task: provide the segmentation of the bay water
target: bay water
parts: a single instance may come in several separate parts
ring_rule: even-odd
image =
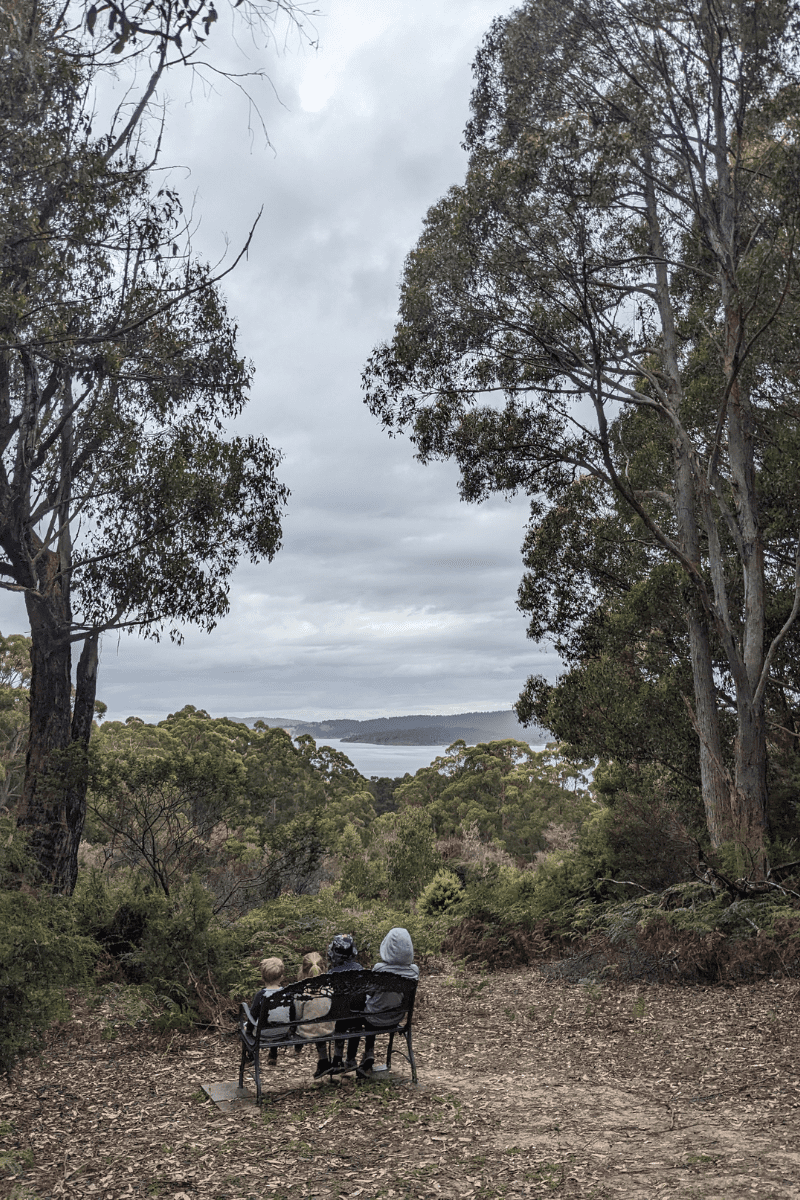
[[[344,753],[360,773],[368,779],[373,776],[394,778],[401,777],[407,772],[413,775],[421,768],[429,766],[435,758],[444,754],[446,746],[430,746],[377,745],[373,744],[344,742],[340,739],[320,738],[317,745],[328,745]],[[542,750],[544,746],[533,746],[533,750]]]

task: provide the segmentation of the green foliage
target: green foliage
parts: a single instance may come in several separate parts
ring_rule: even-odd
[[[63,898],[36,894],[23,880],[21,869],[27,863],[24,852],[8,818],[0,821],[0,990],[0,1071],[10,1076],[18,1056],[36,1046],[39,1036],[54,1022],[67,1016],[69,1011],[64,989],[88,985],[99,949],[92,939],[83,934],[69,901]],[[16,881],[14,890],[8,885]]]
[[[528,744],[507,738],[470,747],[460,740],[449,747],[446,754],[397,787],[395,795],[400,807],[426,810],[439,837],[454,836],[474,825],[486,841],[494,841],[518,860],[531,862],[546,846],[546,827],[557,823],[577,828],[590,810],[585,763],[573,764],[551,749],[534,752]]]
[[[603,937],[611,947],[620,947],[628,953],[650,954],[652,961],[663,963],[673,978],[751,978],[774,973],[795,972],[800,961],[800,907],[795,896],[777,890],[744,898],[698,880],[618,903],[608,903],[597,910],[584,929],[589,938]]]
[[[441,869],[433,878],[420,894],[417,904],[418,911],[426,915],[436,915],[442,913],[451,913],[459,904],[464,896],[464,887],[457,875],[446,869]]]
[[[363,901],[377,898],[388,893],[389,881],[385,858],[374,852],[370,854],[363,846],[361,833],[353,826],[347,826],[340,837],[337,846],[337,856],[341,866],[339,885],[342,892],[352,895]]]
[[[213,1017],[213,1006],[219,994],[227,994],[240,969],[240,961],[247,948],[247,934],[223,923],[213,914],[213,898],[194,877],[168,897],[135,872],[110,884],[98,871],[81,876],[71,902],[79,928],[114,958],[130,983],[147,985],[174,1011],[188,1012],[194,1020]]]
[[[416,897],[437,871],[441,861],[435,845],[435,835],[431,818],[425,810],[405,809],[395,813],[386,813],[375,821],[375,840],[384,845],[389,894],[393,900],[406,903]]]
[[[560,935],[574,936],[584,931],[605,902],[622,900],[630,894],[632,883],[647,891],[647,882],[661,873],[669,884],[683,872],[680,863],[668,857],[679,847],[687,854],[690,847],[677,834],[671,841],[670,810],[664,816],[663,843],[648,840],[654,829],[650,814],[595,805],[592,814],[582,825],[575,849],[555,851],[545,856],[535,870],[490,864],[482,873],[468,872],[464,898],[458,909],[467,917],[505,928],[531,929],[545,927]]]
[[[143,733],[159,734],[155,744],[140,745],[134,749],[93,755],[90,801],[93,831],[105,833],[119,860],[135,866],[142,865],[167,896],[177,883],[187,878],[207,854],[209,840],[217,827],[233,828],[247,815],[243,794],[244,770],[238,757],[230,751],[199,749],[188,753],[160,731],[147,726],[132,726],[129,733],[141,741]],[[114,722],[102,729],[97,736],[95,750],[118,735],[119,723]]]
[[[394,337],[374,350],[363,374],[367,403],[390,432],[408,431],[421,461],[453,459],[460,469],[460,493],[467,500],[520,491],[532,500],[521,606],[530,616],[530,636],[552,638],[568,669],[556,684],[531,679],[517,710],[524,719],[535,716],[580,754],[658,767],[702,790],[710,841],[739,840],[763,872],[767,755],[763,729],[793,745],[800,722],[794,552],[788,549],[797,526],[798,383],[791,356],[798,322],[798,292],[785,282],[800,227],[797,138],[799,30],[792,5],[775,4],[764,22],[760,6],[736,4],[722,11],[701,2],[600,5],[593,0],[528,1],[494,23],[476,56],[466,176],[432,207],[406,264]],[[704,162],[715,155],[720,171],[708,188]]]
[[[127,722],[109,722],[94,731],[91,750],[91,787],[87,836],[100,847],[111,869],[130,866],[143,870],[168,896],[195,872],[216,898],[217,907],[237,913],[288,888],[299,892],[317,888],[322,877],[324,856],[334,854],[346,831],[357,831],[361,841],[367,841],[375,814],[368,784],[344,755],[302,737],[296,746],[284,731],[243,725],[187,706],[155,726],[130,717]]]
[[[412,913],[381,901],[371,901],[368,906],[360,904],[354,896],[345,894],[337,887],[323,886],[315,896],[285,896],[251,911],[239,920],[236,927],[239,934],[246,932],[253,950],[249,973],[240,983],[240,993],[245,994],[250,986],[256,987],[256,964],[265,954],[276,954],[283,958],[290,976],[296,972],[303,954],[314,949],[324,954],[335,933],[345,932],[353,935],[359,950],[359,961],[370,968],[379,958],[380,944],[391,927],[402,926],[408,929],[413,942],[417,961],[440,950],[442,941],[452,922],[446,915],[435,917]]]
[[[12,11],[0,10],[0,213],[0,325],[3,348],[0,439],[15,465],[0,496],[5,583],[24,596],[31,623],[30,751],[26,761],[26,804],[20,818],[35,832],[30,845],[48,882],[68,895],[74,888],[87,782],[77,774],[55,789],[65,750],[87,743],[95,702],[97,640],[101,631],[124,628],[157,637],[167,626],[176,638],[187,621],[211,629],[227,611],[230,577],[240,557],[272,560],[280,545],[280,520],[289,494],[276,475],[281,456],[262,436],[229,435],[224,426],[242,413],[254,371],[237,347],[237,332],[213,269],[192,254],[190,231],[177,194],[137,158],[137,139],[93,134],[97,58],[77,51],[75,23],[62,21],[53,6],[24,0]],[[83,639],[84,648],[71,702],[72,646]],[[132,117],[132,130],[146,109],[146,99]]]
[[[373,805],[377,815],[390,811],[396,811],[397,805],[395,798],[395,792],[401,781],[397,778],[372,776],[369,787],[374,798]]]
[[[25,766],[25,752],[29,722],[29,686],[31,671],[30,653],[31,639],[17,633],[6,637],[0,634],[0,808],[12,808],[18,798]]]

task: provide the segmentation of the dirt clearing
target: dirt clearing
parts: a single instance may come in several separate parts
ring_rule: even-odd
[[[0,1087],[0,1195],[18,1200],[48,1200],[52,1197],[163,1197],[167,1200],[285,1200],[303,1197],[556,1197],[649,1199],[663,1196],[717,1200],[776,1197],[800,1200],[800,983],[791,979],[725,989],[572,985],[528,969],[483,976],[445,970],[422,976],[416,1044],[421,1085],[353,1082],[312,1084],[313,1054],[284,1052],[266,1076],[267,1101],[261,1113],[250,1107],[223,1114],[203,1096],[200,1083],[236,1079],[239,1049],[231,1035],[156,1035],[117,1023],[112,999],[53,1034],[46,1057],[26,1062],[13,1087]],[[409,1076],[404,1059],[397,1058],[398,1074]]]

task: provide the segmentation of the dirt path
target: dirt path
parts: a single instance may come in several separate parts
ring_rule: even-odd
[[[12,1090],[0,1090],[0,1195],[18,1200],[48,1200],[52,1197],[163,1197],[172,1200],[285,1200],[303,1197],[470,1197],[688,1198],[800,1198],[800,982],[793,980],[723,990],[574,986],[525,970],[487,977],[438,974],[423,978],[417,1044],[421,1084],[311,1084],[312,1055],[283,1055],[267,1080],[273,1099],[260,1114],[250,1107],[225,1115],[204,1099],[199,1084],[236,1078],[238,1055],[233,1038],[220,1035],[156,1039],[146,1031],[117,1027],[109,1004],[62,1030],[44,1061],[29,1063]],[[458,1035],[454,1013],[464,1014]]]

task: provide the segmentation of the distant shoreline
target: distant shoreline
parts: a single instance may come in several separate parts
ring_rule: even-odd
[[[552,739],[547,731],[535,726],[523,727],[511,708],[504,710],[450,714],[427,714],[358,720],[346,718],[309,722],[283,717],[252,717],[242,719],[244,723],[252,726],[258,720],[269,726],[282,728],[294,738],[310,734],[318,743],[330,738],[340,739],[343,744],[366,744],[378,746],[392,746],[445,747],[460,739],[470,745],[493,741],[512,739],[533,744],[542,744]]]
[[[434,728],[429,729],[407,730],[397,730],[378,733],[365,733],[347,736],[340,739],[342,744],[364,744],[394,746],[446,747],[459,740],[463,740],[467,745],[474,745],[479,743],[504,739],[491,735],[487,736],[480,730],[443,730]],[[528,738],[517,736],[516,740],[528,741]]]
[[[415,730],[397,730],[380,733],[364,733],[347,736],[341,739],[342,744],[362,743],[376,745],[436,746],[447,746],[457,739],[459,735],[454,736],[444,735],[443,731],[435,728]]]

